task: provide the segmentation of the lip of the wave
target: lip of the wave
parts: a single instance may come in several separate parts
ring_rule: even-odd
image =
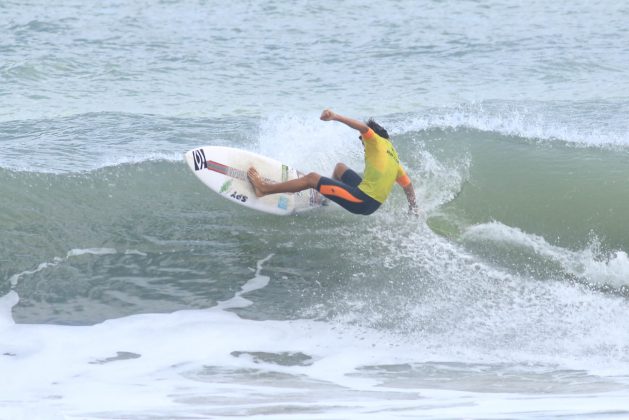
[[[540,236],[527,233],[517,228],[510,227],[498,222],[492,222],[484,224],[471,226],[461,235],[464,240],[477,241],[489,241],[513,245],[529,250],[536,255],[557,262],[567,274],[574,276],[584,282],[591,285],[624,289],[629,287],[629,258],[626,252],[619,250],[607,257],[600,257],[596,249],[598,244],[593,243],[588,247],[580,251],[574,251],[550,244]]]
[[[620,127],[615,130],[607,128],[610,124],[603,124],[593,127],[591,123],[585,123],[576,119],[568,119],[568,121],[558,122],[559,116],[546,115],[543,111],[530,112],[525,109],[496,109],[486,110],[482,104],[472,104],[451,109],[428,110],[424,115],[409,115],[392,118],[393,130],[394,135],[401,135],[413,132],[432,130],[451,130],[470,129],[541,141],[560,141],[574,146],[591,147],[629,148],[629,129]],[[593,114],[592,119],[597,122],[597,116]]]
[[[583,106],[587,117],[580,120],[566,112],[552,108],[547,104],[533,104],[529,110],[526,105],[515,102],[501,103],[488,103],[482,102],[437,109],[429,108],[424,112],[378,116],[394,136],[403,136],[433,130],[472,130],[546,142],[560,142],[577,147],[591,147],[629,150],[629,128],[625,127],[626,123],[615,122],[616,116],[599,122],[599,113],[588,109],[588,104],[573,104],[571,109],[578,110]],[[11,170],[50,173],[69,173],[90,171],[127,163],[139,163],[151,160],[177,161],[181,159],[180,154],[194,146],[189,140],[178,149],[174,146],[158,152],[151,152],[141,146],[115,145],[101,156],[91,153],[89,144],[78,145],[77,154],[59,161],[46,161],[52,159],[46,155],[49,145],[44,145],[42,150],[32,152],[27,162],[17,157],[0,159],[0,167]],[[328,137],[335,125],[324,125],[311,115],[292,114],[281,118],[262,117],[258,122],[261,135],[259,143],[271,144],[280,155],[285,148],[284,142],[310,144],[309,136],[315,132]],[[225,120],[219,123],[209,122],[213,132],[220,132]],[[253,120],[241,127],[244,132],[250,130]],[[32,159],[44,161],[44,165],[31,165]],[[89,113],[77,117],[95,116],[104,117],[100,113]],[[337,141],[331,148],[348,145]],[[137,114],[123,114],[127,118],[137,118]],[[187,122],[184,118],[177,126],[185,127]],[[105,113],[104,118],[118,115]],[[622,111],[622,105],[619,109],[612,107],[615,112]],[[144,123],[150,125],[152,121],[148,120]],[[345,138],[344,131],[339,138]],[[164,126],[170,123],[161,121]],[[44,154],[38,159],[38,153]],[[269,135],[273,140],[268,142]]]
[[[75,165],[65,165],[57,167],[42,165],[33,166],[29,165],[0,164],[0,168],[13,172],[22,173],[35,173],[56,175],[73,174],[90,173],[104,169],[126,166],[127,165],[137,165],[149,162],[165,162],[172,163],[183,162],[182,153],[155,153],[142,156],[128,156],[117,158],[105,159],[98,163],[90,162],[83,164],[82,162]]]

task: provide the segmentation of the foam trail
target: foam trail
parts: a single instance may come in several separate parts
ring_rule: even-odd
[[[273,257],[274,254],[271,254],[266,257],[258,261],[256,265],[256,270],[253,278],[248,281],[242,286],[240,291],[236,293],[233,297],[225,301],[219,301],[215,308],[223,310],[228,309],[242,308],[252,305],[251,301],[242,297],[243,294],[248,293],[254,290],[261,289],[267,286],[270,280],[270,277],[261,275],[262,265]]]
[[[0,328],[16,325],[12,317],[12,309],[19,301],[19,296],[15,291],[11,291],[4,296],[0,297]]]
[[[20,278],[26,276],[34,274],[46,269],[46,268],[53,267],[73,257],[84,255],[109,255],[118,253],[114,248],[89,248],[87,249],[73,249],[69,251],[64,258],[58,257],[53,258],[52,261],[41,263],[35,270],[27,270],[13,275],[8,279],[13,289],[16,287]]]

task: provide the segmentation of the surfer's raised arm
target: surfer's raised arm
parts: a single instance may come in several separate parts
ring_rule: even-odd
[[[352,128],[358,130],[361,134],[365,134],[369,130],[369,126],[365,123],[361,121],[338,114],[326,108],[322,113],[320,119],[324,121],[329,121],[334,120],[343,123]]]

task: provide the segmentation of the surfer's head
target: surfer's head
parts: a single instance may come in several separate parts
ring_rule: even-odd
[[[372,119],[370,118],[366,123],[366,125],[372,129],[377,135],[386,139],[389,139],[389,135],[386,129],[385,129],[377,123]]]

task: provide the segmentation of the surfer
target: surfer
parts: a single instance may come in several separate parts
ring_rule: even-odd
[[[365,152],[365,161],[364,178],[359,175],[343,163],[338,163],[335,167],[331,179],[312,172],[300,178],[280,183],[271,183],[264,181],[255,168],[249,168],[247,175],[249,180],[253,186],[258,197],[270,194],[286,192],[297,192],[311,188],[315,189],[328,198],[354,214],[369,215],[376,211],[388,196],[395,182],[399,184],[405,192],[409,205],[409,211],[418,214],[414,189],[410,179],[399,162],[398,154],[389,140],[388,132],[381,126],[371,119],[365,123],[361,121],[346,117],[327,109],[322,112],[320,119],[324,121],[338,121],[360,132],[359,138],[363,144]]]

